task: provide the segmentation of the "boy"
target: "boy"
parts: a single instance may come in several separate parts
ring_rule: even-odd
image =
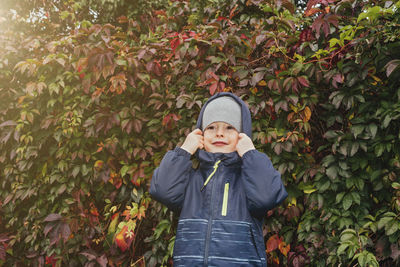
[[[182,146],[168,152],[164,157],[160,165],[155,171],[151,182],[150,193],[154,198],[174,210],[180,211],[173,258],[175,266],[266,266],[265,247],[262,230],[263,217],[267,211],[282,202],[288,196],[278,173],[273,167],[268,157],[255,149],[251,139],[251,117],[250,112],[245,103],[238,97],[230,93],[219,93],[209,99],[202,109],[199,116],[196,129],[187,136]],[[194,154],[200,162],[199,169],[193,169],[190,158]]]

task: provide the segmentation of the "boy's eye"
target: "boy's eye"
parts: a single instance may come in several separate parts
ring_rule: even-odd
[[[229,125],[228,127],[227,125],[227,129],[230,130],[234,129],[234,127]]]
[[[216,127],[213,126],[209,126],[204,130],[212,130]]]

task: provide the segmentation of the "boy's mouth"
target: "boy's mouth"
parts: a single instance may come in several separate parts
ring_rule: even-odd
[[[216,146],[222,146],[227,145],[227,143],[223,141],[218,141],[211,143]]]

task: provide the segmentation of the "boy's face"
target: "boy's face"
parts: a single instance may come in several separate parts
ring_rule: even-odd
[[[203,131],[204,143],[204,147],[207,152],[215,153],[219,152],[224,153],[228,153],[236,151],[236,146],[238,142],[239,136],[238,138],[239,132],[232,126],[224,122],[215,122],[205,127],[207,128]]]

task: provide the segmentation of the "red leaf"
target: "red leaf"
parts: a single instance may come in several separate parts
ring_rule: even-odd
[[[55,224],[50,224],[52,223],[48,224],[47,224],[44,229],[44,230],[45,238],[49,232],[53,229],[54,225]]]
[[[230,15],[229,18],[232,19],[232,18],[236,13],[235,12],[238,7],[238,4],[236,4],[234,8],[230,11]]]
[[[143,58],[145,56],[146,52],[146,50],[144,49],[140,50],[139,51],[137,57],[139,60]]]
[[[18,124],[14,122],[15,121],[9,120],[7,121],[6,121],[0,124],[0,127],[9,126],[15,126]]]
[[[244,39],[249,40],[249,39],[246,35],[242,33],[240,37],[242,39]]]
[[[56,221],[61,220],[62,216],[58,214],[49,214],[44,220],[45,222]]]
[[[272,236],[268,239],[266,249],[267,253],[271,252],[277,249],[279,245],[280,241],[279,236],[276,234]]]
[[[215,82],[210,86],[209,91],[211,95],[214,95],[218,86],[218,82]]]
[[[312,9],[307,9],[304,14],[305,14],[306,18],[307,17],[311,16],[319,12],[323,12],[321,9],[317,8],[310,8]]]
[[[60,239],[60,234],[59,232],[60,224],[56,224],[58,225],[55,225],[55,229],[52,231],[51,231],[49,236],[50,240],[50,246],[51,246],[57,243]]]
[[[320,30],[323,23],[324,23],[323,18],[322,20],[323,15],[322,14],[316,19],[315,20],[312,25],[312,29],[316,31],[316,35],[318,39],[320,35]]]
[[[309,83],[308,79],[304,76],[300,76],[302,77],[298,77],[297,79],[301,85],[303,85],[305,87],[309,87]]]
[[[4,246],[0,245],[0,260],[5,261],[6,255],[5,249]]]
[[[71,234],[71,230],[68,224],[66,223],[64,223],[61,225],[61,229],[60,229],[63,240],[64,238],[64,243],[68,240]]]
[[[153,70],[153,71],[157,76],[161,76],[163,75],[163,71],[162,67],[158,61],[154,61]]]
[[[180,44],[180,40],[179,38],[175,38],[171,40],[170,43],[171,48],[173,51],[174,54],[176,49]]]
[[[224,90],[226,85],[225,82],[221,82],[223,81],[219,82],[219,86],[220,90]]]
[[[210,75],[217,81],[219,81],[220,78],[213,72],[209,72]]]
[[[120,232],[116,235],[115,240],[115,241],[117,245],[123,252],[127,250],[128,246],[128,243],[126,241],[124,236],[125,234],[128,230],[128,226],[125,225]]]
[[[78,253],[84,256],[89,260],[95,260],[97,257],[95,254],[87,252],[80,252],[82,253]]]
[[[10,239],[7,235],[2,233],[1,235],[0,233],[0,242],[4,243],[10,240]]]
[[[105,267],[107,266],[108,262],[107,258],[105,254],[102,255],[102,256],[96,259],[97,263],[101,264],[100,265],[100,266]]]
[[[198,86],[202,86],[212,83],[216,81],[214,78],[211,78],[207,79],[207,80],[203,82],[198,84]]]

